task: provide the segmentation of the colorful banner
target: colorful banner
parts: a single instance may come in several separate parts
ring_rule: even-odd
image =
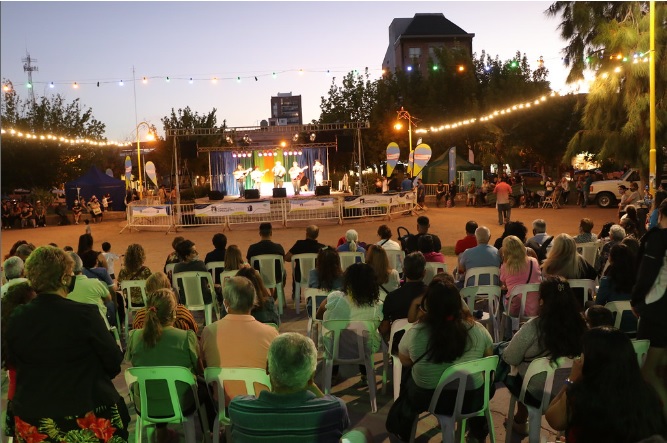
[[[198,217],[219,216],[240,215],[263,214],[271,214],[270,201],[266,200],[267,201],[256,201],[240,203],[231,202],[227,202],[212,204],[196,204],[194,207],[194,214]]]
[[[168,216],[170,211],[168,206],[134,206],[130,205],[132,216],[136,218],[143,217]]]
[[[289,210],[290,212],[295,211],[309,210],[326,209],[330,209],[335,207],[333,198],[324,198],[326,199],[298,200],[290,200],[289,203],[290,203]]]
[[[408,167],[407,171],[409,176],[414,176],[413,172],[414,158],[414,151],[409,152]]]
[[[414,201],[414,192],[401,192],[403,193],[389,194],[372,194],[360,196],[346,196],[344,202],[344,208],[366,208],[385,207],[409,203],[410,201]]]
[[[431,157],[432,151],[429,145],[421,143],[417,146],[414,151],[414,176],[418,176],[422,170],[425,165],[427,164]]]
[[[448,158],[449,156],[449,182],[456,180],[456,147],[451,147],[453,148],[450,148]]]
[[[132,164],[132,162],[129,155],[125,157],[125,175],[126,189],[129,189],[131,186]]]
[[[151,161],[150,161],[145,164],[145,172],[147,177],[154,183],[156,187],[158,186],[156,172],[156,168],[153,162]]]
[[[391,141],[388,145],[386,149],[387,163],[387,177],[390,177],[394,169],[397,164],[400,157],[400,149],[397,143]]]

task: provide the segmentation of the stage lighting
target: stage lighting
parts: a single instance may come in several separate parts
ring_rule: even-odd
[[[311,133],[310,136],[310,141],[313,142],[316,140],[316,135],[315,133]]]

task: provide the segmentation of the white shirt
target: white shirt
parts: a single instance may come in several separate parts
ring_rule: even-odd
[[[377,242],[376,245],[381,246],[383,249],[388,250],[401,250],[401,247],[399,243],[393,240],[389,239],[385,240],[384,239]]]

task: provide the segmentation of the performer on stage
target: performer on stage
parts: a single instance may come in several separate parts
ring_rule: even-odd
[[[286,176],[286,171],[284,167],[282,165],[280,161],[276,161],[275,165],[272,171],[274,175],[274,187],[277,188],[281,188],[283,187],[284,179],[285,174]]]
[[[255,171],[252,171],[250,175],[252,180],[253,180],[254,185],[254,189],[260,190],[261,186],[261,182],[262,178],[267,171],[268,173],[268,169],[263,171],[260,170],[258,166],[256,166],[254,170]]]
[[[239,196],[242,197],[244,196],[245,186],[245,179],[247,175],[252,169],[252,168],[245,170],[241,164],[238,164],[237,169],[233,173],[234,177],[237,182],[239,190]]]
[[[324,168],[320,161],[321,160],[315,160],[315,165],[314,163],[313,169],[315,181],[316,186],[322,186],[323,182],[323,176]]]
[[[289,170],[290,177],[293,187],[294,191],[294,195],[299,195],[300,191],[301,184],[301,180],[303,177],[303,171],[309,167],[299,168],[298,162],[294,161],[292,166]]]

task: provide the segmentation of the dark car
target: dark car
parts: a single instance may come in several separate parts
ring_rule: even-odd
[[[535,186],[542,185],[544,180],[543,176],[537,172],[531,171],[523,171],[519,173],[521,177],[523,183],[530,186]]]

